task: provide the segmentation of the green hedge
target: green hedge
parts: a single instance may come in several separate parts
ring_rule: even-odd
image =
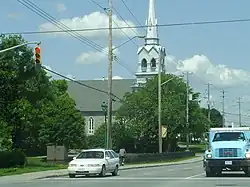
[[[193,152],[171,152],[167,153],[161,153],[163,154],[157,153],[150,153],[132,154],[127,154],[125,160],[126,163],[132,163],[149,162],[153,162],[164,161],[178,159],[188,157],[195,156],[195,153]]]
[[[127,154],[125,159],[125,163],[136,163],[153,162],[166,161],[171,160],[183,158],[195,156],[195,153],[193,152],[171,152],[167,153],[161,153],[163,154],[155,153],[129,153]],[[68,159],[69,163],[73,158],[75,156],[71,155],[68,157],[69,161]]]
[[[19,167],[23,167],[26,163],[26,157],[24,153],[20,151],[16,150],[17,151],[4,151],[0,152],[0,168],[4,168]]]

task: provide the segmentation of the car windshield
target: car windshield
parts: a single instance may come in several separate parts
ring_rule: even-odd
[[[103,159],[104,157],[104,152],[102,151],[86,151],[82,152],[75,158],[80,159]]]
[[[241,140],[245,141],[245,137],[243,132],[219,132],[221,133],[216,133],[214,137],[213,142],[220,141],[237,141]]]

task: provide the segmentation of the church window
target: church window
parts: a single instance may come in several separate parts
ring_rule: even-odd
[[[94,121],[93,117],[90,117],[88,123],[88,133],[90,134],[94,134]]]
[[[141,68],[142,72],[146,72],[147,70],[147,60],[145,59],[143,59],[141,63]]]
[[[151,63],[151,70],[154,71],[156,70],[156,62],[155,58],[152,58]]]

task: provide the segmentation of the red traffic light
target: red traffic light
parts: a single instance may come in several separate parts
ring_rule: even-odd
[[[40,48],[38,45],[35,49],[35,55],[36,59],[35,60],[36,64],[40,64],[41,60],[40,52]]]
[[[36,47],[35,50],[36,53],[40,53],[40,47]]]

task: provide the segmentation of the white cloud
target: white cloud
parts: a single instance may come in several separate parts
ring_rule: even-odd
[[[84,17],[77,17],[65,19],[61,19],[60,22],[64,24],[70,28],[71,29],[87,29],[108,28],[108,16],[105,14],[98,12],[94,12],[87,15],[82,16]],[[83,36],[94,39],[98,39],[109,36],[108,35],[108,30],[106,29],[104,30],[88,31],[80,32]],[[126,37],[126,35],[132,37],[136,35],[135,34],[132,29],[126,28],[128,29],[123,29],[122,28],[123,32],[121,30],[117,29],[113,30],[113,37],[116,38]],[[115,22],[118,26],[119,27],[128,27],[127,22],[130,26],[134,26],[136,25],[132,22],[128,20],[126,22],[122,20],[121,20],[115,15],[113,15],[113,22]],[[56,30],[61,30],[53,24],[48,22],[45,23],[39,26],[39,30],[41,31]],[[61,35],[66,36],[69,34],[65,33],[55,33],[55,36]],[[114,23],[112,27],[117,27]],[[124,34],[125,32],[126,34],[125,36]]]
[[[172,56],[167,56],[166,58],[167,68],[169,72],[183,72],[187,71],[191,72],[198,77],[207,82],[209,82],[215,85],[219,85],[228,86],[236,85],[248,82],[250,82],[250,72],[245,71],[240,69],[236,69],[230,68],[225,65],[212,63],[205,55],[195,55],[191,58],[189,58],[182,61],[178,61]]]
[[[108,51],[108,47],[107,47],[103,49],[102,50],[101,52],[97,51],[92,51],[84,52],[77,57],[76,59],[76,63],[81,64],[90,64],[97,63],[102,61],[107,60],[108,56],[107,57]],[[120,53],[118,49],[114,49],[113,52],[115,56],[119,55]]]
[[[14,20],[18,20],[24,15],[18,12],[14,12],[12,13],[8,13],[7,17],[10,19]]]
[[[57,12],[63,12],[67,10],[67,9],[66,5],[62,3],[58,3],[56,6],[57,10]]]

